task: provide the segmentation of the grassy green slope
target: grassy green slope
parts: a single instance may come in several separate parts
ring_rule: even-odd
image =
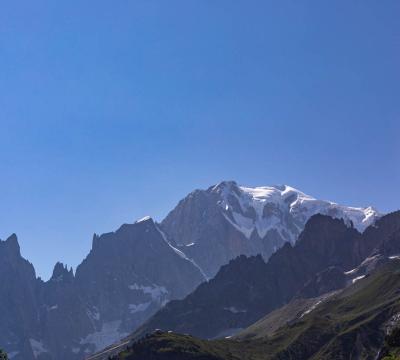
[[[315,307],[328,296],[321,296],[323,297],[308,299],[296,299],[292,301],[287,305],[280,308],[270,313],[252,325],[242,331],[233,338],[240,340],[261,339],[261,338],[270,337],[277,331],[284,326],[292,323],[296,321],[311,308]]]

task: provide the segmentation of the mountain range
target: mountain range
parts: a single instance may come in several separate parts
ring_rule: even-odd
[[[209,309],[208,319],[214,314],[212,321],[205,327],[195,321],[189,331],[204,337],[214,337],[249,325],[260,317],[290,300],[302,287],[298,285],[315,275],[327,279],[334,274],[323,267],[328,263],[342,272],[357,264],[375,243],[373,236],[361,236],[360,232],[373,233],[374,225],[381,214],[372,208],[353,208],[315,199],[289,186],[277,186],[252,188],[239,186],[234,182],[223,182],[204,190],[197,190],[191,193],[176,206],[160,224],[148,217],[131,224],[124,224],[114,232],[94,236],[91,251],[74,272],[59,262],[55,265],[52,276],[47,282],[37,278],[33,266],[21,256],[16,234],[0,242],[0,280],[3,285],[0,289],[0,345],[8,352],[10,359],[21,360],[79,360],[123,338],[143,324],[138,333],[169,311],[175,315],[186,308],[188,299],[201,310],[211,301],[218,300]],[[313,235],[315,222],[333,221],[335,230],[326,241],[343,237],[347,247],[334,248],[309,269],[306,264],[315,256],[311,249],[324,246],[325,232]],[[316,280],[307,290],[314,294],[323,293]],[[180,325],[184,330],[191,321],[181,317]],[[305,237],[312,238],[313,247],[303,245]],[[259,274],[278,281],[263,281]],[[335,275],[331,288],[339,287]],[[386,248],[397,247],[395,239]],[[317,216],[314,220],[314,214],[324,214],[328,217]],[[312,216],[313,222],[306,224]],[[247,281],[247,287],[240,286]]]
[[[397,328],[400,335],[400,211],[384,216],[366,229],[362,234],[352,227],[347,227],[344,221],[324,215],[315,215],[309,220],[295,245],[287,244],[273,255],[266,264],[260,256],[252,257],[241,256],[221,268],[214,279],[201,285],[184,299],[172,301],[154,315],[134,333],[118,344],[88,359],[93,360],[115,359],[148,359],[152,360],[177,359],[231,360],[250,359],[379,359],[393,350],[387,340]],[[396,346],[400,349],[400,338]]]
[[[157,331],[129,346],[120,353],[109,358],[113,360],[241,360],[300,360],[304,359],[315,360],[345,360],[354,359],[377,360],[397,360],[400,353],[400,295],[398,290],[400,285],[400,259],[392,258],[384,265],[378,268],[368,276],[353,283],[346,288],[323,298],[304,300],[295,300],[264,317],[236,337],[216,340],[206,340],[179,333]]]

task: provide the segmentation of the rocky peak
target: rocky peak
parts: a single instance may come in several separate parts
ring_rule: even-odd
[[[20,248],[16,234],[12,234],[12,235],[8,237],[5,241],[0,241],[0,255],[2,251],[3,252],[7,255],[5,256],[11,256],[16,257],[14,256],[20,257]]]
[[[238,189],[238,185],[236,182],[231,180],[232,181],[223,181],[219,183],[208,188],[207,192],[220,194],[224,192],[235,191],[239,190]]]
[[[266,260],[287,242],[294,244],[310,217],[319,213],[327,215],[333,218],[344,219],[345,224],[350,227],[354,226],[358,231],[362,231],[381,215],[371,207],[365,208],[358,208],[343,206],[329,201],[319,200],[287,185],[249,187],[240,185],[233,181],[223,181],[205,190],[196,190],[183,199],[168,215],[161,223],[161,227],[171,241],[179,246],[180,250],[195,261],[209,277],[213,277],[221,266],[228,263],[232,259],[242,254],[249,256],[261,254]]]
[[[365,234],[364,232],[365,243],[370,247],[377,244],[378,240],[380,244],[376,247],[375,252],[389,256],[400,255],[400,211],[395,211],[384,216],[380,219],[376,221],[374,225],[366,229]],[[383,241],[379,241],[380,239],[384,239]]]
[[[62,263],[58,261],[54,267],[52,275],[50,280],[52,281],[59,282],[64,282],[66,281],[71,282],[74,277],[73,270],[71,267],[68,271],[68,267]]]
[[[126,245],[127,241],[133,241],[137,244],[144,241],[150,236],[139,236],[139,234],[148,233],[157,233],[158,237],[160,235],[157,229],[156,225],[154,221],[151,217],[147,216],[143,218],[138,220],[133,223],[121,225],[115,232],[106,233],[101,235],[94,234],[92,244],[92,251],[109,248],[109,249],[121,246]]]

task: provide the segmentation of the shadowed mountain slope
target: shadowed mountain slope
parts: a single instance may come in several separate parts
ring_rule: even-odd
[[[322,359],[330,360],[347,359],[379,359],[382,351],[386,345],[385,339],[387,334],[400,325],[400,260],[394,259],[374,272],[370,276],[360,280],[344,290],[329,297],[305,311],[305,303],[293,303],[280,310],[280,315],[288,320],[279,328],[271,328],[271,318],[278,314],[271,314],[244,332],[241,338],[206,341],[190,336],[158,331],[140,341],[112,358],[114,360],[137,360],[141,359],[154,360],[184,359],[221,360],[250,360]]]
[[[182,300],[170,302],[132,335],[124,340],[123,346],[102,354],[111,355],[128,344],[158,329],[191,334],[204,338],[223,337],[247,327],[275,309],[269,316],[281,318],[280,311],[286,314],[283,318],[290,323],[301,313],[305,313],[307,308],[312,308],[341,288],[368,276],[378,268],[397,256],[393,253],[388,257],[379,254],[379,249],[385,247],[384,243],[395,241],[393,237],[397,234],[400,226],[400,211],[384,217],[362,234],[352,228],[347,227],[343,220],[333,219],[327,216],[315,215],[309,221],[295,246],[288,244],[274,254],[266,265],[260,256],[247,258],[242,256],[232,261],[221,269],[215,278],[206,283],[201,284],[194,292]],[[255,338],[259,331],[254,332],[250,327],[250,336]],[[285,323],[275,321],[274,330]],[[92,359],[101,359],[105,358],[100,356]],[[288,303],[287,307],[281,307]]]

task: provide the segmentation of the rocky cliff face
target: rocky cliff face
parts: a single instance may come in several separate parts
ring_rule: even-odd
[[[139,337],[155,329],[170,330],[182,333],[187,333],[204,338],[211,338],[229,335],[249,325],[268,312],[288,302],[297,295],[314,297],[342,287],[348,282],[366,276],[357,272],[357,267],[372,253],[384,243],[392,241],[392,237],[399,233],[400,225],[400,212],[385,216],[361,235],[353,226],[348,227],[342,219],[334,219],[328,216],[316,215],[309,220],[295,245],[287,243],[271,257],[266,264],[260,256],[248,258],[241,256],[222,267],[215,277],[207,283],[203,283],[191,294],[184,299],[170,302],[139,329],[132,337]]]
[[[126,335],[171,299],[181,298],[195,288],[204,278],[199,269],[180,252],[167,243],[163,234],[151,218],[147,218],[134,224],[124,225],[115,232],[94,237],[92,251],[78,268],[75,275],[62,264],[57,262],[50,280],[46,282],[37,279],[32,265],[21,257],[17,240],[15,235],[0,244],[0,320],[3,325],[0,334],[0,343],[14,360],[47,359],[61,360],[82,359],[91,353],[101,349]]]
[[[220,267],[239,255],[254,255],[261,254],[266,261],[273,253],[287,242],[294,244],[309,218],[313,215],[319,213],[342,219],[350,226],[351,222],[357,230],[362,231],[379,217],[379,213],[372,208],[355,208],[342,206],[328,201],[318,200],[289,186],[268,186],[251,188],[238,185],[234,182],[223,182],[206,190],[197,190],[193,192],[180,202],[175,209],[170,212],[161,225],[164,231],[177,246],[198,264],[210,278],[214,276]]]
[[[0,333],[0,344],[7,351],[12,359],[16,352],[21,350],[25,351],[30,359],[34,355],[31,347],[28,329],[33,333],[37,332],[40,326],[37,316],[37,309],[40,304],[37,297],[38,287],[39,284],[36,278],[33,266],[27,261],[21,257],[20,250],[16,235],[12,235],[6,241],[0,241],[0,322],[2,326]]]
[[[139,325],[162,306],[170,300],[180,298],[192,291],[200,282],[204,281],[204,277],[195,265],[176,250],[165,240],[164,236],[152,219],[146,219],[134,224],[124,225],[114,233],[105,234],[94,238],[92,251],[77,269],[76,274],[76,288],[90,306],[89,312],[96,331],[82,340],[82,344],[87,344],[87,352],[92,352],[100,349],[107,345],[98,340],[102,333],[107,333],[115,339],[107,340],[107,343],[117,340]]]

